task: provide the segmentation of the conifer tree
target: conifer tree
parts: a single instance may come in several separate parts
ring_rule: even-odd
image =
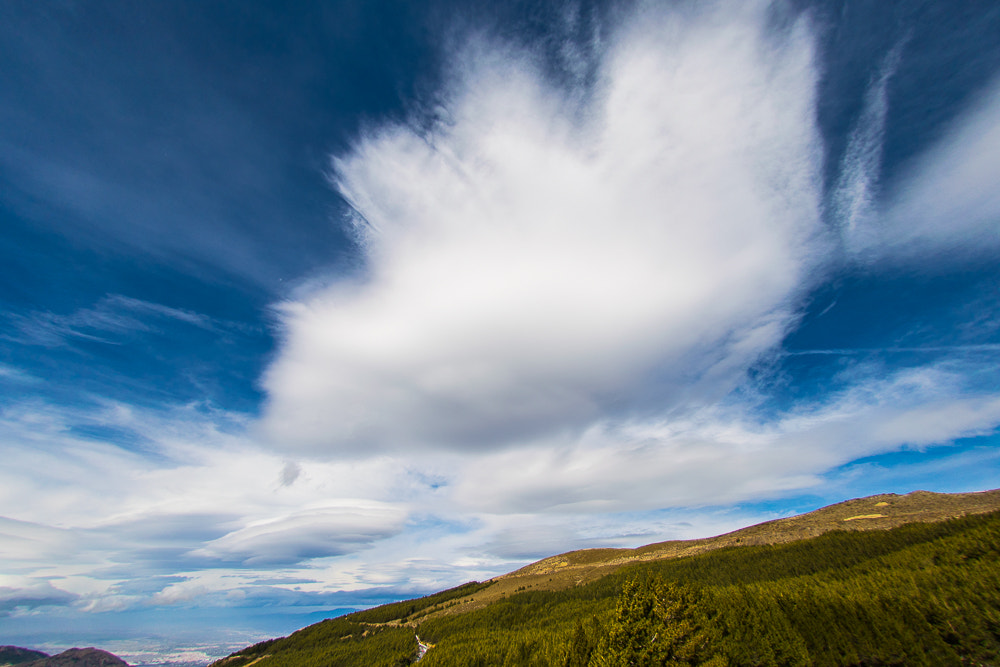
[[[655,666],[660,667],[686,667],[694,665],[722,666],[726,661],[709,655],[712,642],[706,627],[704,615],[697,607],[699,597],[692,588],[657,579],[633,580],[625,583],[616,604],[615,614],[604,640],[593,655],[590,664],[595,667]]]

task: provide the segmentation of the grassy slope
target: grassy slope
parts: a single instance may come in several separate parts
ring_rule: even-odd
[[[616,599],[625,582],[643,577],[692,585],[698,592],[697,614],[705,620],[719,664],[970,664],[993,664],[1000,628],[1000,513],[944,523],[931,523],[1000,509],[1000,491],[977,494],[916,494],[877,496],[838,504],[798,517],[770,522],[707,540],[662,543],[633,550],[585,550],[547,559],[487,584],[471,584],[415,601],[397,603],[317,624],[285,638],[252,647],[215,664],[227,667],[301,665],[403,665],[415,656],[414,630],[434,644],[422,665],[588,664],[615,626]]]

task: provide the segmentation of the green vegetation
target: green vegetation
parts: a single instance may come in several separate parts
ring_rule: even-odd
[[[287,637],[261,642],[215,663],[221,667],[243,667],[252,663],[267,667],[327,667],[331,665],[369,665],[373,667],[407,665],[416,659],[417,647],[413,628],[402,624],[410,618],[446,608],[456,600],[475,593],[491,583],[470,582],[460,586],[418,599],[392,603],[314,624]]]
[[[393,667],[397,665],[409,665],[416,652],[416,645],[412,628],[388,626],[377,627],[365,626],[342,617],[324,621],[305,628],[285,638],[263,642],[214,663],[218,666],[241,667],[252,664],[262,667],[329,667],[335,665],[364,665],[374,667]]]
[[[287,638],[252,647],[228,659],[231,667],[241,667],[266,654],[259,667],[326,665],[404,665],[416,658],[414,628],[384,623],[410,618],[422,640],[435,644],[421,662],[421,667],[530,665],[568,667],[606,667],[621,665],[791,666],[904,665],[1000,665],[1000,512],[929,524],[914,523],[883,532],[831,532],[812,539],[778,545],[729,547],[685,558],[633,564],[586,585],[555,591],[526,590],[465,613],[431,612],[485,585],[471,584],[420,600],[386,606],[311,626]]]
[[[394,621],[405,621],[445,607],[448,603],[463,597],[471,595],[491,584],[489,583],[470,582],[460,586],[450,589],[422,598],[383,605],[379,607],[350,614],[348,618],[359,623],[386,623]]]

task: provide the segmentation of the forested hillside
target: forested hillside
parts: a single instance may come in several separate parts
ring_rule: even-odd
[[[934,523],[913,523],[885,531],[836,531],[786,544],[732,546],[688,557],[629,564],[592,582],[560,590],[521,590],[470,612],[444,612],[460,596],[474,595],[483,584],[472,584],[426,598],[365,611],[311,626],[285,638],[253,646],[215,664],[240,667],[254,663],[259,666],[406,665],[417,659],[417,638],[432,645],[421,661],[421,667],[487,665],[545,665],[573,667],[615,665],[1000,665],[1000,513],[994,512]]]

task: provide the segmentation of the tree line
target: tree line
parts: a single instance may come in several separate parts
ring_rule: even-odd
[[[471,584],[420,600],[398,603],[322,622],[285,638],[255,646],[233,656],[227,667],[239,667],[267,654],[258,667],[379,665],[394,667],[410,664],[417,657],[413,628],[365,625],[416,617],[420,638],[435,645],[421,661],[421,667],[457,666],[604,667],[629,665],[731,667],[775,665],[799,666],[928,665],[1000,664],[1000,512],[929,524],[910,524],[888,531],[832,532],[807,540],[780,545],[731,547],[694,556],[631,565],[592,583],[560,591],[523,591],[475,611],[422,619],[420,611],[436,608],[486,584]]]

